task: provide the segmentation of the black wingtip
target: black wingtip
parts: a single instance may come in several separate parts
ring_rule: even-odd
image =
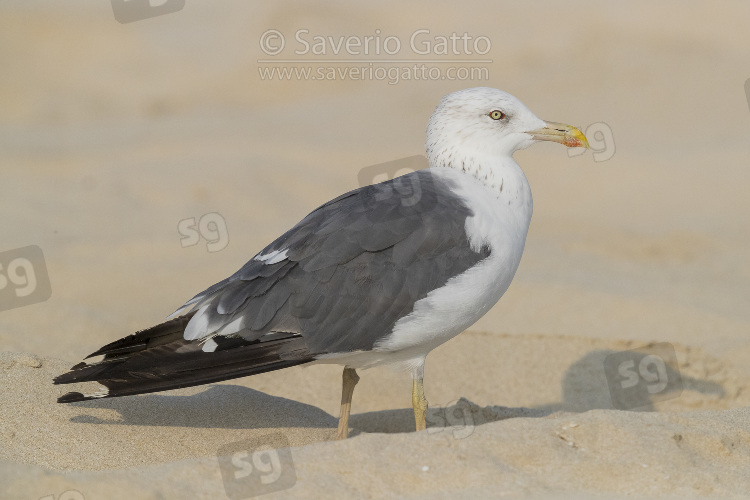
[[[69,403],[73,402],[84,401],[90,399],[79,392],[69,392],[59,397],[57,400],[58,403]]]
[[[103,355],[108,357],[124,355],[145,350],[157,339],[176,335],[181,338],[182,333],[195,312],[190,312],[154,326],[137,332],[110,343],[102,347],[96,351],[88,355],[85,359]]]
[[[90,365],[84,362],[82,362],[70,368],[70,371],[61,374],[53,378],[53,385],[73,383],[78,381],[76,377],[77,375],[77,371]]]

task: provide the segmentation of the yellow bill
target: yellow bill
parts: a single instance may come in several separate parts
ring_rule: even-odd
[[[588,140],[582,132],[577,128],[567,124],[545,121],[545,127],[528,132],[535,140],[557,142],[569,147],[580,147],[589,148]]]

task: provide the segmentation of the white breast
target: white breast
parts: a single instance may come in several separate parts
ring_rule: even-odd
[[[396,322],[393,333],[376,346],[377,351],[412,353],[416,356],[424,356],[429,351],[465,330],[485,314],[501,297],[509,287],[520,262],[531,217],[532,205],[531,193],[526,179],[520,168],[511,158],[512,164],[498,166],[494,173],[502,178],[502,191],[494,190],[471,175],[451,168],[431,168],[435,175],[454,181],[458,186],[453,192],[465,200],[475,215],[466,220],[466,231],[473,250],[477,250],[486,244],[491,248],[490,256],[462,274],[452,278],[442,287],[433,291],[416,303],[413,312]]]

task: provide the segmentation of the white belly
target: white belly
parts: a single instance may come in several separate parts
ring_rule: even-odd
[[[447,177],[457,182],[459,186],[454,192],[466,200],[474,215],[466,220],[466,232],[473,250],[488,245],[491,255],[460,275],[453,277],[442,287],[434,290],[416,303],[411,313],[397,321],[391,334],[377,344],[373,351],[354,353],[319,360],[344,364],[356,368],[363,368],[386,363],[396,363],[415,366],[422,363],[427,353],[439,345],[454,337],[476,322],[494,306],[508,288],[521,260],[532,212],[531,192],[520,168],[509,172],[502,192],[494,191],[467,174],[448,168],[433,168],[434,175]]]

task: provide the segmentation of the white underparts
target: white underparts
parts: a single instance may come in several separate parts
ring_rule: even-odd
[[[498,168],[498,173],[506,178],[503,191],[512,186],[504,197],[470,174],[449,168],[430,168],[438,182],[448,182],[456,186],[453,192],[466,203],[474,215],[468,218],[465,226],[471,249],[478,252],[483,247],[489,248],[491,255],[463,273],[449,279],[445,285],[432,291],[424,298],[416,302],[412,312],[397,321],[393,330],[369,352],[339,353],[319,357],[319,362],[344,364],[357,369],[384,364],[395,364],[412,371],[417,370],[423,365],[425,357],[431,350],[459,334],[478,320],[497,302],[509,287],[521,260],[532,212],[531,195],[525,176],[514,162]]]

